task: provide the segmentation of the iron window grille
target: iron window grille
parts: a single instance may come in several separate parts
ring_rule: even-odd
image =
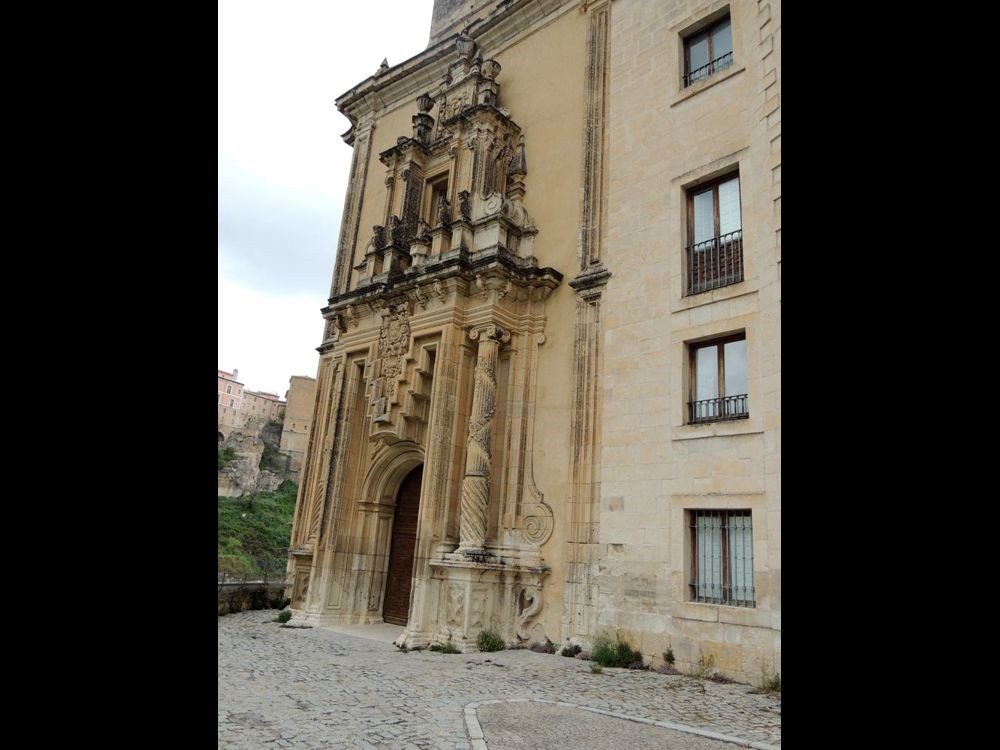
[[[751,510],[693,510],[689,513],[691,542],[691,576],[689,584],[691,601],[755,608],[752,524]]]

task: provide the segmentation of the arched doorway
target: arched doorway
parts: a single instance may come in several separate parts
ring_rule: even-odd
[[[397,493],[383,607],[383,621],[399,625],[407,625],[412,582],[423,465],[412,470],[402,481]]]

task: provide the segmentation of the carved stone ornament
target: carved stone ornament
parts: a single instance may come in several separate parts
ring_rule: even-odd
[[[393,245],[403,245],[405,242],[405,223],[397,216],[391,216],[389,220],[388,227],[389,234]]]
[[[489,81],[494,81],[499,74],[501,69],[500,65],[496,60],[488,59],[483,62],[481,66],[481,72],[484,78],[485,78]]]
[[[485,204],[485,210],[487,215],[498,213],[503,205],[503,196],[498,193],[494,193],[488,197]]]
[[[442,194],[439,197],[437,209],[438,225],[446,227],[450,226],[452,213],[451,210],[451,205],[446,196]]]
[[[402,357],[408,350],[410,329],[405,306],[399,305],[394,307],[393,311],[383,319],[383,324],[380,331],[379,349],[382,363],[381,374],[387,378],[394,378],[400,374],[402,365]]]
[[[476,44],[471,38],[464,34],[462,34],[456,41],[456,47],[461,59],[468,61],[472,59],[476,49]]]
[[[464,594],[461,587],[453,585],[448,588],[447,611],[446,620],[448,625],[459,628],[462,624],[462,615],[464,599]]]
[[[519,174],[523,175],[527,173],[527,169],[524,138],[524,134],[520,134],[517,146],[514,152],[514,157],[511,162],[508,171],[510,175]]]
[[[471,195],[469,191],[465,190],[459,192],[459,202],[460,214],[463,220],[467,222],[471,222]]]
[[[525,540],[540,546],[546,542],[551,535],[554,527],[554,517],[552,509],[544,500],[544,496],[540,494],[535,498],[535,502],[529,502],[524,504],[521,532]]]
[[[517,637],[523,641],[529,639],[529,633],[527,627],[528,622],[540,611],[543,603],[542,598],[541,587],[540,585],[536,588],[523,587],[519,593],[518,600],[518,613],[516,621],[516,627]]]
[[[418,286],[416,286],[407,293],[409,298],[413,301],[415,305],[419,305],[421,309],[426,309],[428,298],[425,289]]]
[[[445,303],[447,298],[447,291],[444,285],[440,279],[435,279],[433,286],[433,291],[434,293],[442,303]]]
[[[404,303],[388,306],[388,312],[383,314],[377,353],[378,363],[376,381],[372,390],[372,400],[377,406],[375,418],[388,414],[389,404],[395,400],[396,380],[402,371],[403,359],[409,348],[410,330],[407,307]]]
[[[436,101],[431,97],[429,93],[425,93],[417,99],[419,113],[427,114],[433,106]]]
[[[425,113],[419,113],[413,116],[412,120],[413,130],[413,139],[425,145],[429,144],[431,140],[431,135],[435,120]]]
[[[491,453],[491,443],[492,427],[496,409],[497,367],[499,347],[511,339],[511,333],[495,323],[471,330],[469,334],[470,339],[479,343],[474,374],[473,402],[469,420],[465,473],[462,486],[460,525],[460,551],[468,556],[482,551],[485,541],[487,524],[486,511],[490,495]]]
[[[381,225],[374,225],[372,229],[373,235],[369,243],[369,250],[378,250],[385,246],[385,227]]]

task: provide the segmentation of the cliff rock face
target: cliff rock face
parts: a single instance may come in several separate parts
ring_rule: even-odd
[[[265,446],[265,440],[253,434],[235,432],[220,444],[220,449],[230,448],[235,452],[236,458],[224,468],[218,470],[218,496],[237,496],[256,491],[270,491],[276,489],[283,480],[280,474],[270,470],[261,470],[259,466]]]
[[[270,447],[275,454],[280,450],[281,439],[283,432],[283,425],[279,423],[268,423],[259,430],[259,435],[264,444]]]

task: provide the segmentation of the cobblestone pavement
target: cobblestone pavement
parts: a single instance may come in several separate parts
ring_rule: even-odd
[[[491,750],[548,750],[552,748],[585,748],[592,750],[736,750],[733,744],[686,733],[594,713],[576,707],[530,702],[525,703],[504,702],[483,705],[477,709],[485,740]]]
[[[282,628],[272,621],[277,611],[265,610],[218,617],[218,712],[220,749],[297,748],[416,750],[474,750],[466,728],[464,707],[473,702],[523,698],[565,702],[626,716],[694,727],[750,741],[780,746],[780,696],[752,694],[747,685],[723,684],[649,672],[607,669],[601,674],[591,675],[587,662],[522,650],[451,655],[431,652],[399,652],[393,645],[317,628]],[[509,723],[504,725],[503,709],[479,708],[489,750],[530,746],[511,739]],[[700,745],[671,744],[676,731],[647,727],[662,734],[664,748],[696,748]],[[612,731],[621,719],[579,711]],[[502,730],[491,743],[492,728]]]

